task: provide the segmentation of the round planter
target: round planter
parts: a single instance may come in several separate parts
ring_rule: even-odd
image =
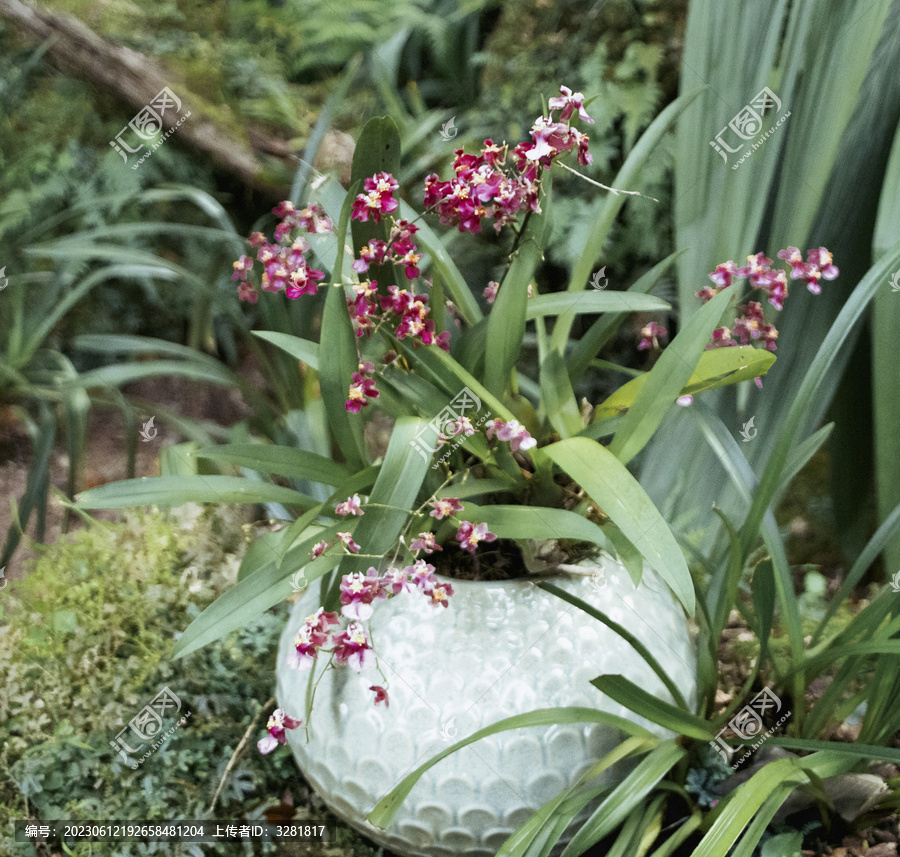
[[[373,807],[412,770],[463,737],[504,718],[542,708],[577,706],[599,709],[633,720],[660,736],[671,733],[628,712],[588,683],[600,674],[621,674],[663,700],[672,701],[658,677],[622,638],[589,615],[536,586],[531,579],[504,582],[453,581],[455,592],[448,609],[432,608],[421,593],[407,593],[379,603],[369,623],[373,645],[389,685],[390,707],[375,706],[369,686],[385,684],[374,666],[358,674],[346,667],[328,670],[318,687],[307,741],[302,728],[287,732],[290,747],[305,776],[333,812],[366,836],[398,854],[413,857],[492,857],[506,838],[548,800],[573,783],[593,763],[622,742],[621,733],[599,723],[520,728],[483,739],[443,759],[420,778],[385,831],[364,820]],[[661,578],[648,567],[638,590],[618,560],[602,555],[578,564],[585,574],[562,574],[549,580],[599,609],[634,634],[659,661],[690,703],[696,693],[696,659],[684,613]],[[281,640],[277,670],[277,700],[289,716],[303,717],[309,675],[290,668],[285,661],[298,628],[321,604],[318,582],[297,601]]]

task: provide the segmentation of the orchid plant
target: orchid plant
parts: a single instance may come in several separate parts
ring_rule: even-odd
[[[205,497],[231,490],[243,502],[264,498],[301,511],[294,521],[263,537],[239,583],[201,614],[179,640],[176,653],[185,654],[250,620],[288,594],[287,579],[300,569],[307,584],[325,575],[322,606],[308,618],[294,640],[289,666],[307,672],[327,657],[326,669],[346,666],[358,672],[377,664],[366,623],[383,599],[424,595],[436,609],[449,607],[454,592],[437,555],[476,572],[511,550],[528,570],[542,569],[536,543],[551,540],[568,556],[601,548],[619,556],[637,586],[646,561],[660,573],[689,612],[695,611],[694,587],[677,540],[626,465],[642,450],[673,405],[711,388],[763,377],[774,361],[777,333],[758,300],[743,304],[730,328],[720,324],[728,309],[739,302],[734,280],[746,279],[779,311],[787,294],[788,274],[759,252],[743,267],[727,261],[709,275],[714,285],[696,292],[702,304],[664,349],[667,331],[659,321],[646,322],[634,347],[655,354],[654,364],[597,405],[575,396],[601,347],[632,312],[663,313],[672,307],[649,293],[677,254],[658,265],[626,291],[592,291],[580,274],[597,256],[607,233],[592,229],[566,292],[547,292],[536,277],[550,212],[552,171],[590,166],[589,138],[573,122],[592,124],[583,95],[563,86],[531,128],[530,140],[511,147],[486,139],[476,152],[456,150],[449,179],[430,174],[425,180],[422,215],[398,197],[399,135],[391,119],[371,119],[358,140],[349,192],[324,179],[314,184],[316,197],[301,208],[287,200],[276,207],[273,239],[255,231],[248,240],[256,256],[242,255],[233,265],[240,300],[304,300],[321,316],[319,343],[272,331],[258,334],[315,370],[337,455],[332,459],[288,447],[233,444],[199,451],[199,457],[336,488],[325,503],[287,487],[224,476],[202,476]],[[486,315],[427,220],[475,234],[488,222],[500,240],[509,235],[503,276],[475,289],[487,299]],[[778,254],[813,292],[838,273],[826,248],[810,251],[806,263],[793,246]],[[394,422],[384,456],[374,456],[366,420],[377,409]],[[269,752],[301,721],[276,710],[259,750]],[[538,376],[531,378],[522,359],[527,326],[534,323]],[[603,221],[607,230],[628,191],[607,187],[582,176],[610,194]],[[81,497],[83,507],[109,505],[111,492],[98,488]],[[576,314],[599,316],[576,341],[570,335]],[[389,705],[387,680],[370,686],[375,703]],[[121,506],[134,501],[126,487],[114,495]],[[170,496],[163,476],[155,500]]]

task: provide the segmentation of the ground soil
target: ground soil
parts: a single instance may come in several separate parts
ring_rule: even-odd
[[[126,395],[156,403],[183,416],[229,426],[247,417],[249,410],[238,394],[219,386],[177,378],[156,378],[134,383],[123,388]],[[77,487],[79,491],[118,480],[128,478],[126,429],[119,410],[96,407],[91,411],[83,467]],[[25,493],[33,446],[22,425],[8,413],[0,417],[0,533],[3,543],[12,523],[12,499],[19,500]],[[182,436],[157,418],[153,422],[158,434],[149,441],[140,440],[137,447],[134,475],[138,477],[159,475],[158,457],[164,446],[184,441]],[[68,475],[68,459],[63,441],[58,440],[51,462],[51,483],[61,491],[65,491]],[[44,542],[54,543],[63,532],[65,509],[52,497],[48,504]],[[5,575],[11,581],[23,574],[23,564],[35,551],[26,538],[7,565]],[[91,511],[91,516],[103,520],[116,520],[117,511]],[[26,531],[31,540],[37,535],[36,517],[33,513]],[[70,530],[78,528],[84,524],[77,515],[70,515],[67,523]]]

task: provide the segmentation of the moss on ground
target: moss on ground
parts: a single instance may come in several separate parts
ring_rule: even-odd
[[[11,841],[9,822],[15,819],[222,819],[262,819],[269,810],[282,819],[308,820],[334,828],[339,824],[307,786],[286,749],[262,757],[253,746],[264,730],[264,703],[273,695],[275,651],[288,606],[284,603],[241,630],[181,660],[171,661],[173,642],[195,616],[236,579],[244,541],[238,517],[230,510],[207,510],[180,522],[159,513],[129,513],[120,524],[99,523],[40,549],[25,579],[12,582],[0,595],[0,719],[0,854],[35,854],[32,846]],[[172,689],[192,716],[135,771],[109,746],[118,732],[164,687]],[[381,852],[341,825],[335,842],[328,846],[302,845],[302,854],[312,857],[373,857]],[[218,846],[166,846],[165,854],[276,853],[272,847],[245,844],[221,852]],[[212,797],[239,741],[255,719],[251,740],[226,779],[213,814],[207,813]],[[75,855],[136,854],[127,845],[80,845],[67,852]],[[286,844],[277,853],[293,853]]]

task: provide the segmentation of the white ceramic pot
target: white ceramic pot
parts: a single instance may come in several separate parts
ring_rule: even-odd
[[[538,588],[531,579],[503,582],[452,581],[456,592],[448,609],[432,608],[422,593],[404,593],[378,604],[369,624],[380,665],[389,681],[390,708],[375,707],[369,686],[385,684],[374,666],[358,674],[346,667],[329,670],[318,687],[307,743],[302,729],[287,732],[291,749],[304,775],[334,813],[368,837],[400,855],[415,857],[491,857],[514,829],[623,740],[620,733],[598,723],[529,728],[500,733],[463,748],[432,767],[414,787],[387,830],[377,829],[364,820],[369,812],[409,772],[456,741],[503,718],[541,708],[574,706],[597,708],[634,720],[659,735],[671,734],[633,715],[588,683],[600,674],[621,674],[662,699],[673,701],[656,675],[622,638],[581,610]],[[564,574],[550,580],[601,610],[636,636],[651,651],[691,704],[696,694],[696,658],[684,613],[661,578],[648,567],[638,590],[617,560],[603,555],[581,563],[585,575]],[[296,630],[321,605],[318,582],[296,603],[280,643],[277,671],[277,704],[293,717],[303,717],[308,676],[285,665]]]

